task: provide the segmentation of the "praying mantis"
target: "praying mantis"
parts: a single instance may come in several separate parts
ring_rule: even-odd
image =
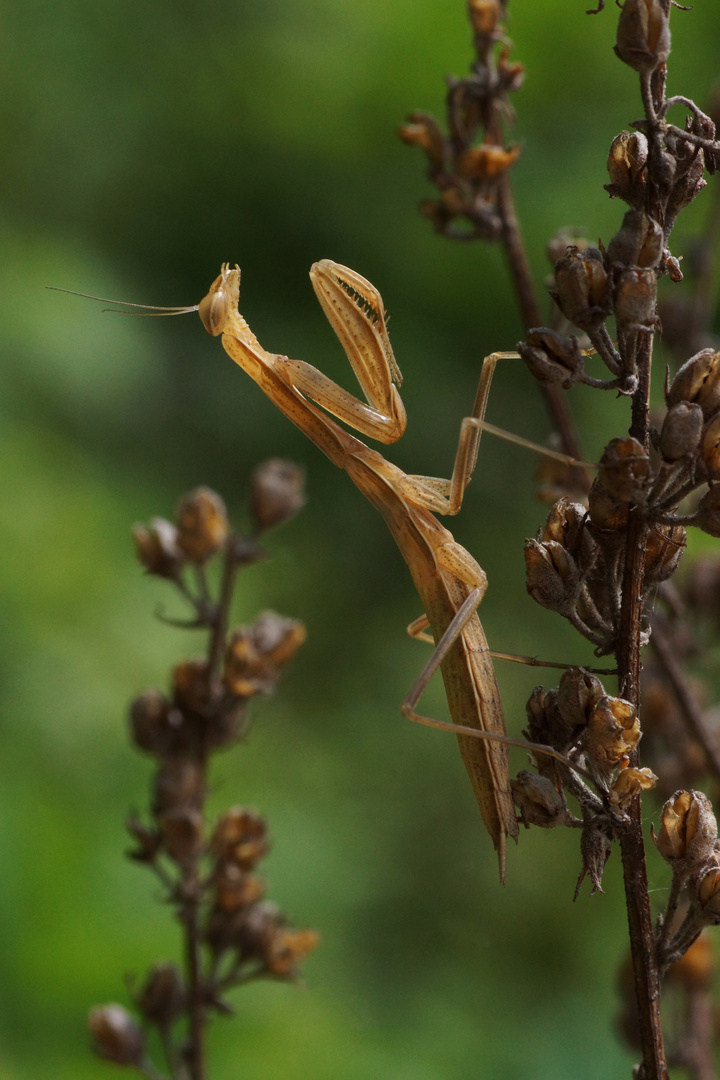
[[[518,823],[510,788],[507,745],[534,746],[507,736],[500,694],[488,644],[476,611],[487,589],[487,574],[434,515],[457,515],[476,464],[481,428],[495,429],[483,422],[493,374],[498,360],[518,357],[516,352],[494,352],[484,359],[472,414],[463,420],[451,479],[407,474],[336,423],[333,416],[368,437],[387,445],[400,439],[406,428],[406,414],[398,389],[402,379],[388,336],[383,302],[379,291],[360,274],[329,259],[314,264],[309,272],[313,289],[354,371],[365,400],[358,399],[308,363],[265,351],[239,311],[240,269],[226,263],[199,306],[150,309],[157,314],[181,314],[197,310],[207,332],[220,338],[227,353],[258,385],[269,399],[335,463],[382,514],[410,571],[425,613],[407,628],[413,636],[436,644],[433,655],[400,708],[411,720],[454,731],[483,820],[498,855],[501,883],[505,882],[507,838],[518,839]],[[432,720],[415,711],[421,695],[436,667],[441,669],[452,722]]]
[[[414,710],[431,671],[440,665],[453,725],[437,724],[454,729],[459,726],[491,735],[489,739],[458,733],[459,748],[486,827],[498,856],[501,883],[505,880],[507,836],[517,840],[518,824],[510,789],[504,715],[488,643],[476,612],[488,585],[485,572],[434,515],[457,513],[475,466],[484,412],[497,359],[516,353],[492,353],[484,362],[472,416],[463,421],[452,476],[450,480],[407,474],[337,424],[328,413],[365,435],[385,444],[396,442],[405,431],[406,415],[398,389],[402,380],[387,333],[383,301],[377,289],[357,272],[326,259],[312,266],[310,276],[314,291],[349,360],[366,401],[359,400],[308,363],[265,351],[238,310],[241,269],[226,264],[197,309],[207,332],[220,337],[227,353],[260,387],[271,401],[339,467],[346,471],[354,483],[383,516],[407,564],[425,613],[408,628],[418,638],[429,626],[437,651],[401,708],[410,719],[429,722]]]

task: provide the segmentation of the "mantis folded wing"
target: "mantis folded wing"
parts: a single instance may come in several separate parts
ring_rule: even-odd
[[[484,571],[433,514],[456,514],[475,465],[482,421],[495,362],[504,354],[491,354],[484,363],[473,415],[463,422],[452,479],[447,480],[406,474],[333,421],[328,412],[365,435],[387,444],[398,440],[406,428],[406,415],[397,387],[402,381],[387,334],[382,297],[369,281],[347,268],[325,259],[311,267],[310,276],[315,293],[350,362],[366,400],[355,398],[311,365],[264,350],[238,311],[240,270],[226,264],[197,310],[209,334],[220,335],[227,354],[260,386],[272,402],[338,466],[346,471],[359,489],[383,515],[410,570],[438,651],[452,722],[497,736],[506,734],[502,706],[486,638],[475,610],[488,586]],[[506,837],[517,838],[518,826],[510,791],[506,745],[498,741],[458,734],[460,750],[486,826],[499,857],[501,882],[505,878]],[[402,711],[412,718],[419,693],[410,695]]]

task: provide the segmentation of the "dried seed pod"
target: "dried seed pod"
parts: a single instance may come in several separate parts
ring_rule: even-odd
[[[657,324],[657,277],[654,269],[640,269],[630,268],[623,271],[617,276],[613,292],[614,311],[618,330],[624,332],[642,330],[652,330]]]
[[[440,167],[444,162],[446,150],[445,138],[437,121],[431,115],[417,111],[410,114],[407,118],[408,122],[399,129],[398,134],[401,140],[410,145],[419,146],[425,153],[432,165]]]
[[[255,810],[237,806],[229,809],[217,822],[210,844],[211,849],[218,862],[232,863],[244,870],[250,870],[267,854],[269,847],[266,822]]]
[[[269,973],[276,977],[291,980],[297,977],[298,973],[297,969],[299,964],[308,955],[317,948],[320,942],[320,937],[316,932],[310,929],[297,930],[282,928],[272,939],[265,961]]]
[[[281,616],[271,611],[261,614],[252,627],[252,634],[256,649],[268,662],[278,666],[284,665],[292,658],[307,638],[306,629],[300,621]]]
[[[207,711],[211,696],[209,664],[205,658],[197,657],[181,663],[176,666],[172,673],[173,689],[173,698],[178,707],[186,713],[193,713],[203,716]]]
[[[136,746],[149,753],[156,755],[164,755],[178,748],[184,741],[184,718],[178,709],[172,707],[170,702],[160,690],[151,689],[138,696],[131,705],[129,718],[132,737]]]
[[[280,459],[269,459],[255,469],[251,479],[251,506],[256,528],[261,531],[274,527],[288,520],[300,510],[305,502],[305,472],[301,467],[291,462]]]
[[[586,876],[590,876],[591,886],[591,896],[598,892],[602,893],[602,878],[605,866],[610,856],[612,849],[611,840],[608,834],[606,823],[603,819],[596,817],[588,817],[582,830],[581,839],[582,868],[576,886],[574,900],[579,894],[580,888]]]
[[[624,62],[639,72],[651,72],[667,59],[670,51],[670,36],[668,14],[661,0],[625,0],[620,12],[615,49],[617,56]]]
[[[687,535],[685,527],[681,525],[673,525],[661,524],[652,526],[647,536],[646,547],[645,575],[644,580],[645,586],[655,585],[670,578],[676,571],[687,543]]]
[[[625,213],[621,227],[608,243],[607,257],[609,264],[624,267],[654,268],[659,264],[663,249],[663,234],[660,225],[641,210],[631,209]]]
[[[167,1027],[181,1014],[185,1006],[185,992],[180,972],[173,962],[159,962],[151,968],[137,1000],[138,1009],[146,1019],[162,1027]]]
[[[659,778],[648,768],[625,768],[620,771],[608,794],[610,804],[621,811],[627,808],[631,801],[645,790],[652,789]]]
[[[646,136],[639,132],[622,131],[612,142],[607,162],[607,168],[611,183],[605,186],[611,196],[620,198],[632,205],[640,204],[644,199],[646,183],[646,174],[645,170],[648,154],[648,144]]]
[[[100,1057],[119,1065],[139,1067],[143,1061],[145,1054],[145,1039],[141,1028],[125,1008],[118,1004],[112,1003],[92,1008],[88,1016],[88,1025],[94,1048]]]
[[[601,253],[593,247],[581,251],[574,247],[569,247],[565,256],[555,264],[553,296],[566,319],[584,329],[595,327],[610,313],[610,281],[604,267]]]
[[[178,531],[178,545],[191,561],[199,565],[205,562],[221,548],[229,532],[229,526],[225,504],[220,496],[209,488],[199,487],[183,497],[176,512],[176,520]]]
[[[513,800],[520,811],[522,821],[525,826],[534,825],[544,828],[552,828],[563,823],[567,817],[567,810],[564,797],[550,780],[527,770],[522,770],[515,779],[510,781]]]
[[[691,457],[697,452],[702,432],[703,420],[702,408],[698,404],[682,401],[670,407],[665,417],[660,435],[659,444],[660,451],[665,461],[672,463],[686,457]]]
[[[663,806],[660,832],[653,839],[660,854],[671,866],[681,866],[690,873],[703,865],[712,855],[718,833],[717,823],[709,800],[702,792],[679,790]]]
[[[162,518],[153,518],[148,526],[141,524],[134,525],[131,532],[139,562],[151,574],[171,579],[177,578],[186,560],[185,554],[179,546],[177,530],[174,525]]]
[[[666,400],[669,407],[685,402],[699,405],[706,420],[712,419],[720,410],[720,352],[707,348],[697,353],[682,365],[675,376],[666,394]]]
[[[542,327],[529,331],[526,341],[518,342],[517,349],[534,378],[539,382],[545,384],[556,383],[568,390],[582,374],[583,366],[582,356],[577,339],[573,336],[565,337],[550,329]]]
[[[162,835],[164,848],[170,858],[181,866],[190,864],[201,854],[203,846],[203,819],[201,813],[190,807],[182,806],[157,815],[158,826]]]
[[[562,497],[554,503],[548,514],[542,536],[543,541],[556,541],[566,548],[583,571],[587,571],[595,561],[597,553],[597,544],[586,527],[589,512],[581,503],[575,502],[567,497]]]
[[[213,878],[214,896],[214,902],[216,909],[225,913],[234,913],[260,901],[265,893],[265,883],[257,876],[246,873],[237,865],[233,863],[222,863]]]
[[[468,0],[468,13],[474,34],[479,35],[492,34],[498,26],[503,16],[503,7],[499,0]]]
[[[643,503],[650,484],[651,474],[649,458],[642,444],[633,437],[612,439],[607,445],[600,460],[597,480],[613,500],[621,503],[638,504]]]
[[[581,577],[574,560],[560,544],[553,542],[545,542],[529,539],[525,543],[526,581],[527,592],[542,606],[566,615],[571,613],[577,601],[581,585]]]
[[[579,667],[571,667],[564,672],[557,690],[557,709],[569,732],[587,724],[589,718],[595,708],[605,696],[604,687],[598,678]]]
[[[720,480],[720,413],[707,424],[702,438],[701,449],[701,459],[705,467],[706,475],[709,480]]]
[[[715,537],[720,537],[720,485],[713,485],[703,496],[698,506],[695,516],[694,524],[709,535]]]
[[[583,735],[582,743],[589,760],[603,772],[611,770],[624,763],[629,755],[636,747],[641,737],[641,733],[637,711],[631,703],[616,697],[604,696],[591,712],[586,730]]]
[[[618,500],[610,494],[597,476],[588,495],[588,508],[590,520],[592,527],[604,531],[619,532],[627,527],[629,512],[629,504]]]
[[[584,251],[594,246],[588,239],[566,228],[562,228],[551,237],[546,246],[546,254],[550,264],[554,267],[558,260],[565,256],[570,248],[577,251]]]
[[[515,163],[520,153],[520,146],[515,146],[507,149],[493,144],[483,144],[472,148],[464,152],[455,159],[455,166],[457,175],[471,181],[495,180],[504,173]]]

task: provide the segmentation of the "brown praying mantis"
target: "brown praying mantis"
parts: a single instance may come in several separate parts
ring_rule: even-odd
[[[409,629],[417,637],[429,626],[440,652],[402,706],[406,717],[421,719],[414,709],[433,667],[440,665],[453,724],[503,736],[505,728],[501,699],[487,641],[476,611],[487,587],[487,576],[475,560],[437,519],[434,514],[457,514],[475,465],[481,429],[474,421],[483,417],[495,364],[503,354],[492,354],[484,362],[472,417],[463,422],[451,480],[407,474],[339,426],[328,413],[365,435],[388,445],[403,435],[407,417],[397,388],[402,380],[388,336],[382,299],[376,288],[358,273],[325,259],[311,267],[310,276],[314,291],[353,368],[366,401],[361,401],[307,363],[268,352],[260,344],[238,311],[240,270],[226,264],[197,309],[205,327],[214,336],[222,335],[224,350],[257,383],[275,405],[322,450],[333,463],[342,468],[385,519],[407,563],[425,613]],[[498,854],[501,880],[505,881],[506,837],[518,838],[518,825],[510,788],[506,744],[459,733],[458,743],[484,822]]]
[[[159,314],[179,314],[197,310],[208,333],[221,337],[226,352],[260,387],[271,401],[339,467],[347,472],[355,484],[384,517],[410,571],[425,613],[407,628],[413,636],[435,642],[435,652],[400,708],[411,720],[454,731],[486,827],[498,854],[501,882],[505,880],[507,836],[518,839],[518,822],[510,790],[507,744],[535,748],[532,744],[508,737],[492,658],[477,610],[487,588],[486,573],[434,515],[458,513],[476,463],[480,439],[485,413],[493,373],[498,359],[518,357],[516,352],[495,352],[484,359],[472,415],[463,420],[451,479],[407,474],[334,422],[332,415],[368,437],[387,444],[397,441],[406,429],[406,414],[398,390],[402,380],[389,339],[382,299],[376,287],[354,271],[327,259],[312,266],[310,276],[314,291],[349,360],[366,401],[355,397],[308,363],[265,351],[239,312],[240,269],[226,263],[199,306],[152,309]],[[415,711],[422,692],[436,668],[441,668],[452,723],[432,720]],[[566,456],[545,451],[567,462]],[[542,748],[553,756],[562,757],[548,748]],[[424,633],[429,626],[432,640]]]

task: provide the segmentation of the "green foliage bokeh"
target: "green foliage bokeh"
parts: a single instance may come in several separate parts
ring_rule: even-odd
[[[415,210],[429,191],[420,154],[400,144],[394,131],[410,109],[442,113],[444,72],[465,73],[472,55],[462,0],[370,0],[359,6],[328,0],[216,0],[215,4],[23,0],[0,14],[4,60],[0,76],[3,377],[0,437],[3,483],[0,822],[0,1080],[84,1080],[107,1069],[87,1052],[84,1013],[94,1002],[128,999],[123,978],[177,952],[177,934],[148,874],[123,859],[125,811],[145,806],[149,765],[127,746],[124,713],[134,693],[166,682],[169,666],[202,646],[152,619],[158,604],[182,615],[161,585],[141,576],[128,541],[131,522],[171,513],[180,493],[202,482],[222,492],[238,525],[245,519],[245,484],[254,465],[270,456],[288,456],[307,467],[309,503],[298,519],[268,539],[269,559],[240,578],[238,620],[270,607],[307,622],[309,639],[273,699],[257,704],[250,743],[217,760],[212,808],[240,802],[257,806],[268,818],[275,848],[266,865],[271,894],[298,924],[318,928],[324,943],[306,965],[305,987],[265,986],[237,994],[238,1017],[211,1030],[211,1079],[404,1078],[601,1077],[628,1070],[628,1058],[613,1042],[614,978],[626,941],[618,864],[608,867],[606,895],[570,903],[579,863],[575,837],[532,831],[511,854],[505,892],[452,737],[406,724],[397,709],[427,655],[403,630],[420,611],[407,572],[382,521],[342,475],[267,402],[193,317],[158,321],[111,317],[86,300],[43,291],[46,284],[154,304],[197,303],[225,259],[243,266],[242,310],[265,347],[311,361],[349,386],[343,358],[314,299],[306,274],[312,261],[327,256],[357,269],[379,285],[388,309],[410,422],[406,438],[388,455],[410,472],[447,475],[485,352],[513,348],[520,331],[500,250],[440,240]],[[547,273],[543,245],[563,225],[608,239],[622,213],[602,189],[609,140],[641,112],[635,77],[613,57],[615,9],[589,19],[580,0],[549,5],[512,0],[510,32],[528,78],[516,100],[522,155],[515,169],[516,198],[537,281]],[[478,473],[453,530],[487,570],[491,585],[481,613],[490,641],[498,648],[588,663],[589,651],[524,594],[522,542],[541,523],[528,453],[485,439]],[[669,90],[705,101],[715,72],[720,10],[702,5],[676,14]],[[542,439],[548,425],[528,376],[511,363],[497,373],[490,419]],[[509,729],[519,732],[533,672],[501,670]],[[590,456],[615,431],[611,402],[591,423],[585,396],[576,402]],[[443,716],[442,692],[433,688],[426,709]]]

